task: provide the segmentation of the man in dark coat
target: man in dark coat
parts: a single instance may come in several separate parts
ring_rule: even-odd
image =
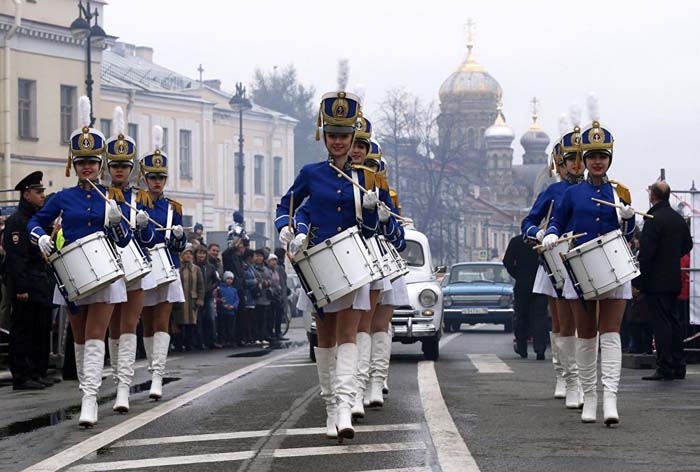
[[[29,219],[44,205],[45,199],[42,172],[37,171],[22,179],[14,189],[20,192],[19,208],[7,220],[4,235],[4,247],[6,251],[6,275],[7,292],[12,304],[10,335],[10,364],[14,390],[33,390],[42,389],[53,384],[56,380],[47,377],[50,341],[52,298],[53,285],[48,272],[47,264],[37,246],[31,244],[27,226]]]
[[[527,341],[532,328],[534,340],[534,348],[538,360],[545,360],[547,330],[547,299],[545,295],[533,293],[533,287],[539,264],[539,256],[532,246],[526,243],[520,235],[516,235],[510,241],[503,259],[504,266],[510,275],[515,279],[514,292],[514,332],[516,340],[515,351],[523,358],[527,358]]]
[[[680,258],[691,251],[693,243],[689,228],[683,217],[671,208],[669,201],[671,190],[669,185],[662,180],[651,185],[649,189],[649,196],[652,207],[648,212],[654,218],[646,218],[640,242],[639,260],[641,273],[639,283],[640,291],[645,294],[651,312],[657,351],[657,370],[651,375],[642,378],[645,380],[669,380],[685,378],[686,364],[683,347],[684,325],[677,298],[681,290]]]

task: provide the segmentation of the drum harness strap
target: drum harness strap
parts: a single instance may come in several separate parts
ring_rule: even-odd
[[[174,212],[172,204],[169,201],[168,203],[167,218],[166,223],[166,227],[171,229],[172,225],[173,217],[173,212]],[[169,229],[165,231],[164,239],[165,237],[166,242],[170,240],[171,230]]]
[[[136,222],[135,220],[136,212],[130,209],[129,221],[132,228],[136,228]],[[130,202],[132,207],[136,208],[136,192],[132,190]]]
[[[354,199],[356,218],[358,225],[362,225],[363,221],[362,214],[361,198],[360,191],[358,186],[353,185],[353,189]],[[356,170],[351,170],[351,176],[353,181],[359,184],[358,174]]]

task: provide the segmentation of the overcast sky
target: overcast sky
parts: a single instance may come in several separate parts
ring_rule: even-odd
[[[249,82],[256,67],[265,70],[294,63],[302,83],[315,85],[318,94],[335,89],[338,59],[347,58],[350,63],[350,84],[364,84],[369,118],[388,89],[402,87],[427,101],[438,100],[439,85],[460,65],[466,54],[466,19],[475,20],[475,57],[502,86],[505,118],[516,133],[515,163],[521,163],[522,150],[518,141],[530,124],[529,102],[534,95],[541,101],[540,122],[553,140],[558,133],[558,116],[576,100],[585,108],[585,95],[594,90],[600,98],[602,120],[615,136],[614,160],[609,175],[633,188],[634,207],[647,208],[646,186],[657,177],[662,166],[673,189],[686,189],[700,173],[698,128],[700,124],[700,2],[654,1],[567,2],[551,0],[529,1],[503,0],[499,1],[433,0],[426,2],[387,0],[343,2],[323,0],[276,1],[184,0],[111,0],[105,10],[105,30],[124,41],[153,47],[157,63],[196,78],[198,65],[203,63],[205,79],[221,79],[227,90],[237,81]]]

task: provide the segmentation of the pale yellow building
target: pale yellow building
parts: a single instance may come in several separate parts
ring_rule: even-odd
[[[222,91],[218,80],[200,82],[158,65],[154,60],[154,51],[148,47],[138,47],[109,37],[104,48],[93,47],[93,104],[96,126],[108,136],[112,133],[112,112],[117,104],[125,110],[128,132],[136,139],[138,156],[152,149],[152,127],[157,124],[164,128],[165,150],[170,160],[167,194],[184,204],[185,224],[202,223],[208,231],[226,230],[238,205],[238,190],[234,181],[239,129],[238,114],[228,105],[232,94]],[[45,182],[51,192],[75,183],[64,176],[68,144],[61,138],[77,126],[77,97],[85,93],[85,44],[73,39],[68,28],[78,14],[77,0],[24,0],[17,11],[15,0],[0,0],[0,32],[9,66],[2,69],[2,147],[1,187],[10,189],[19,178],[38,168],[45,172]],[[245,168],[244,200],[247,231],[274,246],[276,238],[273,222],[276,202],[294,178],[293,130],[297,122],[293,118],[253,104],[253,108],[244,113],[243,124]],[[100,9],[100,18],[118,5],[93,0],[92,4]],[[8,154],[13,158],[6,162],[3,157]],[[18,27],[13,27],[18,16]]]

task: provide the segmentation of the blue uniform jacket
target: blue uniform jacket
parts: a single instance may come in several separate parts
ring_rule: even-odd
[[[62,210],[62,229],[66,245],[98,231],[104,231],[119,247],[125,247],[131,239],[131,232],[127,223],[123,219],[117,226],[105,226],[105,209],[106,203],[96,190],[91,188],[87,190],[78,185],[74,187],[63,189],[52,196],[42,208],[28,221],[27,228],[30,233],[32,241],[36,244],[39,238],[46,234],[43,228],[49,226],[59,215]],[[101,185],[97,185],[103,195],[107,195],[107,189]]]
[[[313,224],[310,243],[315,245],[349,228],[358,224],[355,209],[353,185],[330,167],[327,161],[304,165],[292,186],[277,206],[275,225],[278,230],[289,224],[289,219],[291,192],[294,192],[294,211],[308,198],[305,204],[307,215],[302,218],[306,223],[299,224],[301,218],[297,224],[298,231],[304,234],[309,234],[309,223]],[[377,231],[378,223],[376,211],[372,211],[362,208],[362,219],[361,232],[366,237],[371,237]],[[364,187],[364,172],[358,172],[358,183]],[[349,176],[350,171],[343,171]]]
[[[406,243],[404,238],[405,234],[404,229],[394,216],[390,216],[388,223],[379,223],[379,230],[396,249],[399,252],[403,251],[406,247]],[[388,206],[392,212],[398,214],[398,210],[393,206],[393,202],[388,191],[380,188],[379,191],[379,199]]]
[[[180,268],[180,259],[178,254],[184,250],[187,242],[186,236],[183,235],[182,239],[177,240],[171,231],[155,231],[155,235],[153,245],[165,243],[170,253],[173,263],[176,268]],[[164,227],[167,227],[167,220],[168,210],[171,205],[170,200],[161,195],[158,199],[153,201],[154,208],[144,207],[150,217]],[[173,205],[171,226],[182,225],[182,216]],[[170,235],[166,242],[166,234]]]
[[[635,217],[624,220],[621,227],[615,208],[592,201],[591,197],[615,203],[613,184],[606,182],[597,187],[588,181],[585,181],[570,187],[565,191],[560,203],[555,208],[546,233],[561,236],[567,229],[572,231],[576,234],[581,233],[588,233],[576,240],[576,246],[620,228],[627,239],[631,240],[635,227]],[[630,204],[621,199],[621,203]]]
[[[554,202],[551,215],[554,215],[554,210],[561,200],[566,189],[575,184],[565,180],[552,184],[539,194],[529,213],[523,220],[521,229],[524,240],[529,239],[536,239],[537,234],[540,229],[539,226],[546,217],[549,211],[550,205]]]
[[[155,244],[155,234],[156,236],[155,225],[151,222],[149,222],[147,227],[139,230],[133,230],[137,243],[143,248],[152,248]],[[140,203],[136,203],[136,199],[131,197],[139,190],[130,187],[122,190],[126,202],[135,206],[140,210],[148,210],[145,206]],[[133,219],[131,215],[132,209],[123,202],[119,204],[123,215],[135,224],[135,214]]]

